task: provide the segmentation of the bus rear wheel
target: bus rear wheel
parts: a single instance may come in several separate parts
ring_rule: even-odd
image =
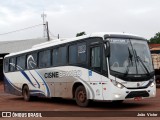
[[[25,101],[30,101],[31,97],[30,95],[29,88],[26,84],[23,88],[22,93],[23,97]]]
[[[79,106],[84,107],[88,106],[89,102],[89,99],[88,101],[86,91],[84,87],[85,86],[81,86],[77,87],[77,88],[75,92],[75,98],[76,102]]]

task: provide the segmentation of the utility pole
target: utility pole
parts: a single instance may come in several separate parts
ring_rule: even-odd
[[[43,35],[45,38],[46,34],[46,24],[45,26],[46,22],[46,18],[47,16],[48,15],[44,14],[44,11],[42,15],[41,13],[41,16],[43,20]]]
[[[58,40],[60,38],[58,33]]]
[[[50,41],[49,30],[48,26],[48,22],[46,22],[46,29],[48,41]]]

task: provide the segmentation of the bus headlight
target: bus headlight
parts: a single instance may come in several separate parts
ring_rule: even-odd
[[[150,85],[150,87],[156,86],[155,85],[155,83],[153,81]]]
[[[118,81],[112,80],[110,81],[117,87],[121,89],[125,87],[120,83],[116,82]]]
[[[116,86],[119,88],[123,88],[123,86],[119,83],[118,82]]]

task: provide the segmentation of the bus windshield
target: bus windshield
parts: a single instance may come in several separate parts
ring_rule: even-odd
[[[109,60],[110,70],[116,72],[126,75],[148,75],[152,72],[154,71],[153,68],[152,61],[149,49],[146,41],[131,39],[133,40],[127,39],[123,39],[113,38],[109,40],[110,42],[110,55]]]

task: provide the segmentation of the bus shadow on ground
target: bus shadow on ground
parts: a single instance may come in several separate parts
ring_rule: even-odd
[[[144,108],[142,107],[147,106],[150,104],[144,103],[139,103],[135,102],[137,103],[131,102],[118,103],[120,104],[116,103],[108,102],[92,102],[90,106],[93,108],[100,108],[105,109],[106,108],[112,110],[119,110],[117,109],[121,110],[125,109],[129,109],[134,108],[132,109],[139,108]]]
[[[152,106],[151,104],[146,101],[146,103],[144,102],[138,101],[140,102],[129,101],[118,104],[117,104],[110,102],[105,102],[95,101],[91,101],[88,107],[87,108],[103,109],[118,110],[128,109],[143,108],[147,106]],[[75,106],[79,107],[78,106],[75,101],[75,100],[70,99],[56,98],[47,98],[35,97],[37,98],[33,98],[30,102],[38,102],[43,104],[43,103],[47,104],[45,103],[50,104],[56,104],[68,106]],[[23,98],[21,97],[17,97],[19,98],[11,98],[12,100],[17,101],[23,101]]]

